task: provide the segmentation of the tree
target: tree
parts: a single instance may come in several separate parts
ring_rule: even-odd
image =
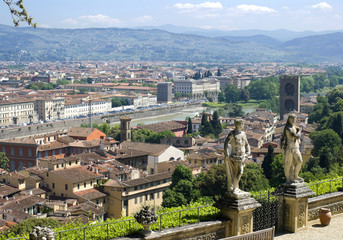
[[[218,102],[225,102],[225,96],[223,92],[221,90],[218,95]]]
[[[0,153],[0,168],[1,168],[7,171],[9,170],[9,159],[6,157],[5,153],[1,152]]]
[[[215,136],[218,136],[222,131],[222,127],[220,123],[219,116],[217,111],[216,110],[213,114],[211,122],[211,126],[212,125]]]
[[[250,100],[250,94],[249,90],[244,88],[245,89],[241,89],[240,93],[240,97],[238,98],[242,101],[247,102]]]
[[[222,76],[221,70],[218,68],[217,72],[217,76]]]
[[[172,182],[168,190],[164,192],[162,206],[165,207],[175,207],[189,203],[193,200],[194,197],[198,198],[198,195],[193,188],[193,178],[192,171],[187,167],[180,164],[176,166],[176,167],[172,175]]]
[[[191,118],[188,118],[188,125],[187,132],[188,134],[192,134],[193,133],[192,122]]]
[[[192,172],[189,168],[183,165],[179,164],[180,165],[177,165],[172,175],[172,179],[171,177],[172,182],[170,186],[171,190],[172,189],[182,180],[190,181],[191,182],[193,181],[193,177]]]
[[[269,182],[272,187],[277,187],[281,184],[286,182],[285,176],[284,173],[283,158],[283,154],[279,154],[277,155],[276,155],[271,165],[271,170],[272,174],[271,178]]]
[[[263,170],[264,174],[268,180],[270,180],[272,176],[272,172],[271,165],[274,160],[274,149],[273,145],[269,145],[268,148],[268,152],[266,156],[264,158],[263,162],[261,166]]]
[[[338,112],[331,114],[323,127],[323,128],[327,129],[331,129],[335,131],[340,137],[342,140],[343,138],[343,111],[339,112]]]
[[[119,98],[112,98],[111,102],[112,104],[112,108],[122,106],[122,104]]]
[[[246,164],[242,177],[239,184],[241,189],[245,191],[256,191],[265,190],[269,188],[269,184],[268,180],[263,173],[263,172],[260,166],[255,163],[251,162],[251,163]]]
[[[199,129],[199,131],[202,136],[206,136],[212,134],[214,134],[214,130],[212,126],[208,120],[206,116],[207,115],[203,113],[203,115],[201,121],[201,125]]]
[[[336,132],[331,129],[327,129],[317,132],[313,132],[310,134],[310,138],[312,139],[314,146],[312,153],[315,156],[319,156],[328,152],[334,153],[339,150],[340,145],[341,146],[342,142],[341,138],[339,136]]]
[[[239,99],[240,91],[236,85],[232,84],[228,84],[225,89],[224,91],[225,95],[226,102],[229,103],[234,103],[238,101]]]
[[[3,1],[8,7],[10,11],[14,26],[18,27],[20,22],[25,22],[29,25],[33,26],[35,28],[37,27],[37,23],[33,22],[33,18],[29,15],[24,6],[23,1],[24,0],[3,0]]]
[[[223,164],[219,164],[221,165],[212,165],[211,167],[206,174],[203,173],[198,175],[194,182],[194,187],[200,190],[202,196],[208,196],[213,198],[214,199],[218,199],[224,196],[227,191],[227,179],[225,165]]]
[[[181,93],[180,92],[176,92],[175,94],[175,98],[178,99],[181,97]]]
[[[279,86],[278,82],[271,78],[264,78],[266,79],[261,79],[252,81],[246,88],[250,91],[251,98],[258,100],[265,100],[270,99],[274,96],[278,95],[279,91]]]

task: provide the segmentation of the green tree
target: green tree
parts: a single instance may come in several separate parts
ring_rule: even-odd
[[[112,98],[111,102],[112,104],[112,108],[117,107],[123,106],[122,105],[122,104],[119,98]]]
[[[259,104],[260,109],[261,108],[264,108],[268,110],[270,110],[275,113],[279,113],[280,111],[280,105],[279,105],[280,103],[279,98],[275,96],[271,97],[273,98],[264,101]]]
[[[234,103],[238,101],[239,100],[240,92],[239,88],[236,85],[232,84],[228,84],[225,88],[224,92],[225,94],[225,98],[227,103]]]
[[[188,118],[188,125],[187,132],[188,134],[192,134],[193,132],[192,122],[191,118]]]
[[[37,27],[37,23],[33,22],[33,18],[29,15],[24,6],[23,1],[24,0],[3,0],[4,3],[8,6],[9,10],[10,11],[14,26],[18,27],[20,22],[25,22],[29,25],[33,26],[35,28]]]
[[[272,174],[271,178],[269,182],[272,187],[276,187],[281,186],[279,185],[286,182],[286,180],[284,174],[283,158],[283,154],[279,154],[275,156],[273,161],[271,165]]]
[[[57,86],[62,85],[66,85],[72,83],[68,80],[64,79],[58,79],[56,82],[56,84]]]
[[[251,163],[246,164],[242,177],[239,184],[241,189],[245,191],[258,191],[265,190],[269,188],[269,184],[268,180],[263,173],[263,172],[260,166],[255,163],[251,162]]]
[[[270,180],[272,176],[272,172],[271,165],[274,160],[274,149],[273,145],[269,145],[268,148],[268,152],[266,156],[264,158],[263,162],[261,166],[263,170],[264,174],[268,180]]]
[[[8,171],[9,169],[9,160],[6,156],[5,153],[1,152],[0,153],[0,168],[1,168]]]
[[[263,79],[255,80],[250,83],[246,88],[249,90],[251,98],[258,100],[265,100],[270,99],[274,96],[277,96],[279,92],[279,85],[278,81],[273,78],[265,78]]]
[[[221,70],[218,68],[217,72],[217,76],[222,76]]]
[[[248,89],[244,88],[245,89],[241,89],[240,93],[240,97],[238,98],[242,101],[247,102],[250,100],[250,93]]]
[[[111,137],[116,140],[118,141],[122,140],[120,138],[120,124],[116,124],[115,126],[111,127],[111,128],[108,134],[106,135],[109,137]]]
[[[222,132],[222,128],[219,118],[218,112],[216,110],[213,114],[212,118],[211,123],[215,136],[217,136]]]
[[[172,182],[168,190],[164,192],[162,206],[165,207],[175,207],[189,203],[193,200],[193,197],[198,197],[198,195],[193,188],[193,178],[192,171],[187,167],[180,164],[176,166],[176,167],[172,175]]]
[[[176,92],[175,94],[175,98],[178,99],[181,97],[181,93],[180,92]]]
[[[98,128],[98,129],[107,135],[108,135],[108,134],[110,131],[110,125],[105,122],[103,122]]]
[[[343,111],[339,112],[338,112],[331,114],[323,127],[323,128],[327,129],[331,129],[335,131],[340,137],[342,140],[343,138]]]
[[[221,90],[218,95],[218,102],[225,102],[225,96],[223,92]]]
[[[311,132],[310,136],[313,142],[314,146],[312,153],[315,156],[319,156],[328,152],[334,153],[338,151],[340,146],[342,145],[342,141],[338,134],[334,131],[331,129],[327,129],[317,132]]]
[[[200,190],[202,196],[208,196],[213,198],[214,199],[218,199],[225,196],[225,194],[227,191],[227,178],[226,174],[225,165],[223,164],[219,164],[221,165],[212,165],[205,175],[204,173],[199,174],[194,183],[194,187]]]
[[[192,172],[189,168],[183,165],[179,164],[180,165],[177,165],[172,175],[172,179],[171,177],[172,182],[170,186],[171,190],[172,189],[182,180],[190,181],[191,182],[193,181],[193,177]]]

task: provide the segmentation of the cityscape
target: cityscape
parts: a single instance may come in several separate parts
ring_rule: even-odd
[[[342,142],[343,138],[343,26],[339,22],[342,3],[334,0],[325,2],[293,1],[287,5],[260,0],[253,4],[243,0],[234,5],[218,1],[170,1],[166,4],[150,2],[106,3],[110,6],[132,11],[127,14],[106,11],[104,0],[97,6],[85,2],[84,9],[51,14],[50,19],[46,15],[47,4],[41,1],[2,0],[0,6],[0,239],[244,239],[250,235],[255,239],[301,239],[301,232],[311,232],[309,239],[327,239],[324,230],[330,228],[332,239],[339,239],[335,232],[342,222],[343,182]],[[58,11],[68,3],[51,4]]]

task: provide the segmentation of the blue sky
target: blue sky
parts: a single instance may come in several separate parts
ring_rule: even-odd
[[[171,24],[179,26],[194,27],[208,29],[235,30],[258,29],[267,30],[286,29],[296,31],[310,30],[315,31],[343,29],[343,0],[333,0],[320,1],[312,0],[252,0],[192,1],[177,0],[173,1],[153,0],[120,0],[23,0],[27,10],[41,27],[64,28],[111,27],[159,26],[166,24]],[[0,0],[0,24],[11,25],[11,17],[6,5]]]

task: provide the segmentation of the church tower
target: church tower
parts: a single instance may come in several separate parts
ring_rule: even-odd
[[[280,79],[280,119],[283,120],[283,116],[288,113],[292,111],[300,112],[300,76],[281,76]]]
[[[129,117],[121,117],[120,120],[121,124],[120,125],[120,132],[121,132],[120,136],[120,140],[121,142],[126,141],[131,141],[131,118]]]

